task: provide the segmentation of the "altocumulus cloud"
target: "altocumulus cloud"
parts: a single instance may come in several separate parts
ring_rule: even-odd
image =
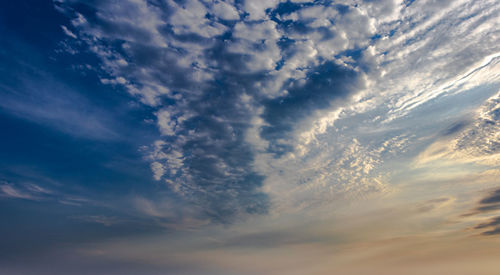
[[[450,43],[452,35],[446,35],[448,27],[459,25],[453,38],[470,46],[489,32],[469,32],[492,23],[494,2],[485,0],[483,5],[470,5],[463,1],[421,4],[410,1],[277,1],[214,1],[208,0],[162,1],[150,0],[98,1],[56,0],[54,6],[72,20],[70,25],[61,27],[74,44],[84,42],[88,50],[102,60],[99,70],[102,83],[124,89],[153,110],[161,136],[147,150],[154,178],[165,182],[170,190],[201,209],[215,221],[226,222],[239,215],[268,213],[271,201],[262,188],[266,178],[286,169],[279,166],[273,173],[261,168],[275,159],[274,166],[290,164],[296,156],[306,156],[303,161],[314,170],[313,160],[331,159],[321,153],[323,144],[312,142],[341,115],[362,112],[381,106],[393,109],[389,121],[444,92],[428,89],[429,83],[452,85],[458,81],[452,78],[462,72],[443,69],[471,67],[475,61],[499,50],[492,37],[479,52],[471,48],[456,52],[459,43]],[[342,153],[326,150],[337,155],[338,162],[322,165],[319,178],[308,182],[317,187],[324,184],[325,178],[353,174],[369,174],[379,162],[381,152],[392,148],[367,148],[352,138],[344,153],[359,152],[362,162],[344,160]],[[403,144],[407,138],[395,136],[394,146]],[[298,184],[297,176],[284,177]],[[385,104],[387,94],[392,95],[389,104]],[[352,109],[345,109],[348,103],[354,103]],[[385,85],[373,86],[383,79]],[[468,60],[461,58],[474,52]],[[292,169],[303,162],[295,161]],[[453,19],[441,21],[446,16]]]
[[[88,49],[101,59],[102,83],[122,86],[142,102],[154,108],[158,127],[162,137],[150,147],[149,157],[155,178],[166,182],[171,190],[188,200],[203,207],[212,218],[223,222],[242,213],[266,213],[269,207],[269,199],[260,189],[264,178],[253,167],[254,155],[252,139],[268,143],[264,150],[278,157],[293,150],[294,132],[305,127],[323,111],[335,108],[335,102],[347,99],[363,87],[362,71],[334,56],[350,49],[362,46],[373,33],[368,24],[368,17],[352,6],[323,3],[311,3],[267,1],[248,1],[244,3],[229,1],[108,1],[95,2],[56,1],[55,6],[72,18],[72,26],[63,26],[65,32],[87,43]],[[262,118],[255,137],[248,137],[248,130],[255,126],[250,122]],[[358,27],[353,26],[354,21],[363,23]],[[317,19],[313,15],[318,12],[321,16]]]

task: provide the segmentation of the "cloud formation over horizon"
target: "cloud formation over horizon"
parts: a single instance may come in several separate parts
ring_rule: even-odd
[[[500,6],[497,0],[337,0],[19,0],[0,3],[0,248],[0,274],[78,274],[83,272],[99,274],[311,274],[394,274],[409,273],[498,274],[500,223]]]
[[[455,76],[463,73],[470,78],[467,68],[475,68],[477,60],[500,51],[491,33],[475,31],[495,23],[493,1],[483,1],[483,5],[474,5],[465,1],[450,1],[431,4],[402,1],[344,1],[332,3],[321,1],[123,1],[83,2],[71,0],[55,2],[55,7],[71,19],[71,26],[62,26],[70,41],[81,41],[102,61],[98,69],[102,83],[122,88],[153,109],[161,137],[150,146],[148,157],[155,180],[165,181],[170,190],[205,210],[208,215],[221,221],[243,213],[268,213],[272,199],[262,190],[277,187],[267,180],[275,173],[261,167],[275,162],[295,166],[296,158],[315,159],[322,142],[316,137],[330,130],[336,120],[382,108],[391,108],[385,117],[371,115],[376,121],[389,122],[430,100],[449,92],[451,85],[458,85]],[[291,177],[287,185],[292,189],[305,183],[316,188],[328,182],[335,192],[339,191],[338,180],[350,182],[349,167],[339,164],[311,167],[313,173],[319,173],[322,183]],[[380,179],[368,179],[357,189],[361,190],[382,184]],[[377,167],[373,161],[358,168],[366,172]],[[489,37],[481,48],[471,44],[481,37]],[[336,169],[334,174],[323,174],[320,169]],[[452,33],[445,31],[452,25],[457,25]],[[443,86],[444,90],[429,89],[432,82],[432,87]],[[330,158],[342,152],[331,152]],[[423,8],[425,16],[418,14]]]

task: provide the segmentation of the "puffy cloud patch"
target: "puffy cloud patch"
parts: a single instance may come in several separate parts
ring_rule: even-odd
[[[283,8],[278,1],[247,1],[237,4],[227,1],[204,1],[190,0],[161,2],[127,1],[118,6],[111,2],[103,2],[92,6],[92,10],[80,10],[73,2],[55,4],[73,17],[75,32],[102,61],[102,84],[120,85],[154,110],[158,127],[162,136],[150,149],[149,158],[154,179],[165,181],[171,190],[183,198],[202,207],[215,220],[224,221],[241,213],[266,213],[269,206],[269,199],[261,190],[264,176],[254,169],[255,144],[248,142],[249,132],[257,126],[256,138],[269,143],[268,152],[279,153],[284,141],[293,144],[297,131],[302,130],[322,112],[334,108],[363,86],[359,70],[334,60],[337,52],[363,44],[361,40],[372,33],[360,31],[368,21],[364,19],[358,29],[348,30],[348,37],[334,29],[352,26],[352,22],[366,16],[356,9],[318,3],[322,21],[333,15],[339,23],[326,26],[304,19],[307,28],[304,32],[289,24],[289,19],[279,20],[273,10]],[[327,46],[329,37],[342,40],[341,46]],[[261,116],[263,124],[252,125]],[[306,19],[308,10],[300,14]],[[241,11],[245,21],[239,21]],[[293,126],[298,121],[300,127]],[[310,4],[303,7],[310,9]]]
[[[499,93],[487,100],[485,104],[478,110],[478,117],[470,129],[465,132],[458,138],[455,149],[462,152],[475,158],[480,158],[480,162],[492,165],[499,165],[500,163],[500,93]]]
[[[222,1],[216,1],[213,5],[211,10],[215,16],[216,16],[224,20],[236,20],[240,19],[240,17],[238,12],[236,8],[230,4]]]
[[[248,19],[251,20],[261,20],[266,18],[267,14],[266,10],[274,8],[280,1],[281,0],[245,0],[242,6],[243,10],[248,14]]]
[[[342,1],[333,3],[322,1],[203,1],[195,0],[173,1],[104,1],[90,4],[74,1],[54,3],[58,8],[73,18],[71,32],[101,59],[100,74],[103,83],[124,89],[150,107],[160,133],[156,142],[149,147],[148,156],[154,178],[165,182],[170,191],[201,209],[214,220],[226,222],[240,215],[269,212],[271,201],[265,191],[276,194],[273,190],[293,189],[289,197],[302,201],[311,189],[318,194],[339,192],[343,187],[357,194],[385,189],[379,167],[387,155],[402,152],[409,139],[402,131],[371,143],[351,136],[360,134],[351,129],[331,129],[335,121],[378,109],[387,112],[388,116],[370,117],[370,121],[390,121],[403,116],[416,107],[442,94],[452,94],[473,78],[479,84],[495,77],[495,53],[499,51],[497,33],[492,27],[496,22],[494,1],[483,1],[479,4],[462,1],[430,1],[414,2],[390,0]],[[485,66],[476,62],[492,56]],[[332,139],[338,139],[341,145],[331,146]],[[476,41],[484,41],[484,45],[478,46]]]

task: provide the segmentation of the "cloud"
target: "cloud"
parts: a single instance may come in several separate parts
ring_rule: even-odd
[[[288,88],[286,95],[265,102],[265,108],[262,116],[266,122],[266,126],[262,127],[261,137],[269,141],[277,141],[270,144],[270,151],[275,152],[286,150],[287,145],[293,148],[294,143],[288,144],[278,144],[279,141],[284,141],[297,126],[305,119],[313,120],[315,116],[318,116],[318,112],[334,108],[336,101],[344,100],[349,96],[361,89],[363,84],[359,79],[358,73],[352,70],[347,69],[332,62],[327,62],[322,65],[313,69],[313,73],[306,77],[304,83],[291,83]]]
[[[105,140],[120,139],[115,126],[119,124],[109,110],[98,104],[84,90],[78,83],[70,83],[67,79],[59,78],[59,72],[48,62],[44,52],[14,37],[8,40],[3,40],[8,50],[0,52],[0,57],[4,61],[0,68],[2,72],[0,88],[2,91],[0,105],[3,114],[23,119],[76,137],[97,140]]]
[[[89,139],[105,140],[116,139],[120,138],[112,125],[112,116],[105,110],[91,103],[87,97],[83,96],[73,89],[62,83],[54,79],[52,75],[46,73],[38,70],[34,75],[24,76],[14,76],[15,79],[22,78],[23,80],[19,86],[5,87],[0,104],[4,111],[11,115],[40,124],[73,136]]]
[[[27,182],[23,183],[15,183],[7,181],[0,181],[0,192],[1,190],[0,196],[7,198],[14,199],[24,199],[38,201],[47,199],[51,199],[55,194],[55,192],[39,185],[32,183]]]
[[[500,217],[495,217],[497,218],[494,218],[485,223],[480,224],[475,227],[475,229],[481,229],[494,226],[500,225]]]
[[[104,111],[91,105],[85,98],[73,93],[66,87],[57,87],[45,88],[40,87],[25,87],[22,93],[15,91],[3,95],[0,105],[3,109],[16,116],[39,124],[48,126],[64,133],[74,136],[88,139],[107,140],[120,138],[110,124],[105,121],[112,118]],[[54,93],[52,89],[63,89],[67,92],[64,94]],[[29,90],[31,97],[21,96]],[[93,109],[92,115],[88,113],[87,109]]]
[[[107,227],[121,223],[125,222],[116,217],[100,215],[83,215],[81,216],[74,216],[73,219],[80,221],[92,223],[96,223],[101,224]]]
[[[493,192],[488,196],[482,199],[480,202],[482,204],[500,203],[500,189]]]
[[[500,132],[500,92],[486,101],[477,112],[477,118],[471,128],[464,132],[457,138],[456,149],[464,154],[468,155],[477,160],[478,162],[490,165],[496,165],[500,164],[500,158],[498,154],[500,153],[500,137],[498,133]]]
[[[474,113],[472,120],[459,122],[445,131],[444,136],[432,144],[424,151],[419,156],[417,162],[421,164],[444,159],[456,161],[464,163],[473,163],[485,165],[495,168],[498,167],[500,159],[499,155],[500,151],[500,137],[498,134],[500,130],[499,118],[500,100],[500,92],[487,99]]]
[[[256,166],[262,173],[267,175],[265,189],[273,199],[274,207],[272,214],[313,212],[319,209],[326,208],[345,199],[356,199],[366,198],[371,195],[391,192],[391,188],[388,184],[388,174],[378,168],[383,164],[385,155],[397,154],[402,152],[390,142],[380,147],[373,144],[367,144],[358,140],[339,137],[334,139],[327,135],[318,138],[314,145],[301,155],[301,152],[289,153],[277,160],[272,154],[262,155],[256,161]],[[327,146],[333,142],[337,146]]]
[[[266,10],[271,9],[272,9],[281,1],[277,0],[257,0],[253,1],[249,0],[245,0],[242,8],[244,12],[248,13],[248,20],[261,20],[266,18],[267,14]]]
[[[476,218],[483,221],[472,228],[475,230],[482,230],[481,234],[486,236],[491,235],[495,235],[500,234],[500,216],[495,216],[500,208],[500,189],[497,188],[491,191],[480,199],[475,208],[462,216],[464,217],[468,217],[476,215],[480,218]],[[483,230],[488,229],[487,232]]]
[[[64,33],[72,38],[77,39],[77,36],[72,32],[65,26],[61,26],[62,29]]]
[[[54,223],[41,216],[40,228],[62,230],[41,230],[26,240],[20,231],[19,239],[32,249],[32,239],[45,249],[48,243],[78,243],[76,257],[84,266],[109,271],[112,265],[137,266],[137,271],[164,267],[163,272],[230,273],[330,273],[332,265],[351,272],[347,266],[354,262],[359,273],[369,273],[386,266],[389,273],[401,273],[410,263],[422,269],[422,247],[427,261],[435,263],[436,254],[462,273],[456,262],[471,255],[473,241],[455,242],[461,235],[453,218],[469,201],[461,193],[493,184],[498,177],[498,95],[489,99],[471,115],[466,112],[479,104],[466,99],[484,100],[499,88],[498,4],[494,0],[458,1],[349,0],[331,1],[281,0],[104,0],[100,1],[58,0],[53,5],[70,19],[54,25],[58,33],[65,37],[60,47],[70,54],[60,63],[90,62],[73,66],[89,72],[99,91],[123,92],[127,104],[141,107],[130,115],[152,127],[153,135],[145,137],[138,127],[117,135],[115,125],[130,122],[107,119],[116,110],[108,107],[114,97],[105,102],[103,108],[92,107],[91,99],[77,94],[77,87],[58,85],[39,74],[44,81],[20,84],[19,89],[5,89],[0,105],[7,113],[87,140],[60,147],[63,157],[45,166],[46,149],[32,160],[46,173],[58,174],[65,184],[57,187],[36,182],[0,183],[0,198],[14,207],[35,199],[45,206],[31,209],[44,212],[55,203]],[[499,188],[477,200],[469,229],[484,235],[498,234]],[[138,146],[147,164],[131,159],[128,165],[116,164],[116,155]],[[118,137],[138,139],[132,144],[99,143]],[[77,190],[80,194],[94,191],[94,200],[76,196],[64,189]],[[479,253],[488,256],[484,263],[494,266],[497,254]],[[72,171],[83,166],[93,172],[91,177]],[[56,214],[71,212],[68,225]],[[418,154],[423,165],[414,167],[411,161]],[[66,155],[75,159],[85,159],[65,164]],[[41,238],[46,231],[58,238]],[[11,247],[19,249],[17,240],[10,240]],[[34,224],[39,220],[21,217]],[[403,263],[392,269],[394,260]],[[431,267],[440,270],[442,262]],[[95,256],[89,260],[79,254]],[[454,181],[441,179],[451,175]]]
[[[500,227],[497,227],[493,229],[488,231],[483,232],[482,235],[490,236],[491,235],[496,235],[500,234]]]
[[[453,201],[453,199],[444,197],[445,198],[432,199],[427,201],[423,203],[417,207],[417,211],[420,213],[425,213],[433,211],[448,204]]]
[[[222,1],[218,1],[213,4],[211,11],[215,14],[214,15],[224,20],[236,20],[240,19],[240,17],[238,12],[236,8],[230,4],[227,3]]]
[[[383,63],[388,64],[380,68],[384,76],[380,80],[384,82],[375,89],[385,89],[382,93],[387,96],[391,93],[390,114],[389,119],[394,119],[405,115],[415,108],[438,97],[464,91],[471,87],[483,84],[491,84],[495,74],[496,62],[490,62],[492,57],[497,55],[500,50],[496,39],[491,37],[496,37],[496,29],[490,27],[497,19],[498,6],[492,1],[482,1],[479,6],[466,1],[443,1],[439,9],[433,10],[429,9],[433,4],[427,1],[413,3],[402,10],[401,18],[405,18],[405,24],[389,24],[384,27],[390,27],[384,36],[374,44],[375,54],[379,64]],[[476,41],[483,41],[479,45]]]
[[[0,186],[0,190],[3,192],[3,196],[6,197],[11,198],[15,198],[26,199],[35,200],[35,197],[34,197],[30,194],[16,189],[12,186],[8,184],[3,184]]]
[[[162,228],[173,230],[179,230],[194,229],[208,224],[210,222],[205,213],[202,209],[195,207],[187,207],[183,205],[185,202],[167,197],[161,197],[158,199],[154,200],[139,196],[132,199],[132,205],[134,206],[134,210],[130,213],[133,217],[132,221],[141,221]]]
[[[496,61],[495,53],[500,51],[492,35],[496,9],[493,1],[484,1],[476,5],[466,1],[417,3],[401,1],[343,1],[332,3],[320,1],[130,1],[115,3],[109,0],[91,4],[91,9],[80,8],[80,0],[54,4],[72,19],[72,31],[101,62],[99,76],[103,84],[121,87],[151,109],[159,131],[157,141],[148,147],[146,158],[151,162],[152,177],[165,183],[169,190],[190,204],[200,208],[215,221],[226,222],[242,215],[269,213],[275,195],[280,202],[293,198],[298,205],[312,194],[338,194],[344,189],[359,195],[386,189],[384,182],[385,174],[379,168],[387,156],[404,152],[412,136],[406,132],[400,131],[372,142],[351,137],[356,134],[354,122],[333,130],[335,122],[378,109],[380,116],[369,120],[387,123],[442,94],[452,94],[467,83],[477,85],[493,78]],[[331,146],[331,140],[336,138],[341,146]],[[485,41],[480,48],[476,41]],[[450,133],[460,131],[455,127]]]
[[[500,234],[500,215],[499,217],[495,217],[490,219],[486,222],[480,224],[474,227],[474,229],[480,230],[485,229],[489,229],[486,231],[484,231],[480,234],[485,236],[496,235]]]
[[[227,27],[221,23],[215,22],[206,18],[207,9],[203,3],[196,0],[188,0],[179,5],[173,1],[167,1],[170,9],[171,7],[172,13],[169,22],[175,35],[191,35],[193,34],[198,35],[204,38],[208,38],[220,35],[226,31]],[[230,19],[234,17],[234,8],[232,9],[233,15],[231,15],[231,9],[224,4],[214,5],[214,13],[227,15]],[[221,8],[225,7],[226,10],[221,14]],[[223,13],[228,11],[230,13]]]
[[[17,199],[30,200],[30,201],[54,203],[60,206],[60,204],[79,207],[93,205],[93,206],[100,205],[102,206],[102,203],[91,200],[75,194],[71,192],[64,191],[58,183],[52,180],[39,175],[35,176],[25,174],[21,179],[17,179],[13,181],[0,180],[0,198],[16,200]]]
[[[491,191],[488,195],[487,195],[480,200],[476,209],[475,210],[474,214],[486,212],[490,212],[495,210],[500,209],[500,189],[499,189]]]
[[[356,92],[360,85],[358,73],[335,62],[318,60],[302,48],[312,46],[302,42],[292,43],[292,49],[280,44],[283,39],[300,40],[295,30],[287,31],[285,23],[266,19],[268,10],[279,3],[248,1],[233,7],[223,1],[212,5],[192,0],[183,2],[168,1],[164,4],[154,5],[141,1],[128,1],[119,7],[107,1],[95,6],[95,13],[75,12],[73,26],[78,31],[78,35],[102,61],[102,68],[109,75],[101,77],[104,84],[122,85],[130,93],[137,96],[143,103],[156,109],[157,124],[163,137],[151,148],[150,160],[154,178],[164,180],[172,191],[194,204],[200,206],[215,220],[223,221],[244,213],[266,213],[269,206],[269,199],[261,190],[264,177],[253,169],[253,146],[247,142],[247,131],[253,127],[249,122],[262,114],[267,128],[262,129],[263,137],[276,147],[280,146],[278,140],[288,138],[294,129],[277,133],[287,127],[294,121],[300,120],[306,123],[316,116],[318,111],[334,108],[333,101],[343,99]],[[240,9],[247,13],[248,21],[228,22],[237,19],[236,13]],[[357,11],[350,17],[346,12],[341,17],[340,22],[348,23],[360,15]],[[59,7],[71,12],[71,4],[59,3]],[[312,35],[313,41],[320,43],[319,37]],[[299,60],[305,54],[309,55],[305,62]],[[276,91],[288,89],[286,96]],[[309,34],[302,32],[301,41]],[[313,25],[311,35],[318,31]],[[328,60],[327,53],[319,52]],[[217,17],[204,16],[208,13]],[[109,46],[116,42],[116,47]]]

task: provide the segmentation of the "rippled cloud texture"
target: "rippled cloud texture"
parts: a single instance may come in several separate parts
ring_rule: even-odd
[[[496,0],[460,1],[360,0],[333,1],[271,0],[144,0],[98,1],[56,0],[43,3],[6,4],[1,52],[0,109],[5,121],[1,127],[10,133],[3,142],[7,153],[1,155],[0,201],[9,212],[4,218],[37,213],[50,219],[33,223],[22,219],[0,231],[11,239],[5,246],[15,250],[0,266],[0,270],[14,274],[46,270],[60,254],[69,259],[55,268],[55,273],[75,272],[87,264],[94,273],[121,274],[126,270],[135,274],[398,274],[413,269],[418,274],[434,274],[443,268],[459,274],[495,274],[498,239],[488,240],[499,234],[498,181],[500,158],[500,7]],[[55,233],[55,239],[43,242],[44,232],[28,238],[14,229],[30,225]],[[472,255],[464,246],[484,252],[484,256]],[[36,239],[33,251],[27,252],[30,238]],[[32,255],[44,252],[46,256],[35,261]],[[30,258],[30,265],[17,264],[24,258]],[[482,273],[469,273],[481,266]]]

